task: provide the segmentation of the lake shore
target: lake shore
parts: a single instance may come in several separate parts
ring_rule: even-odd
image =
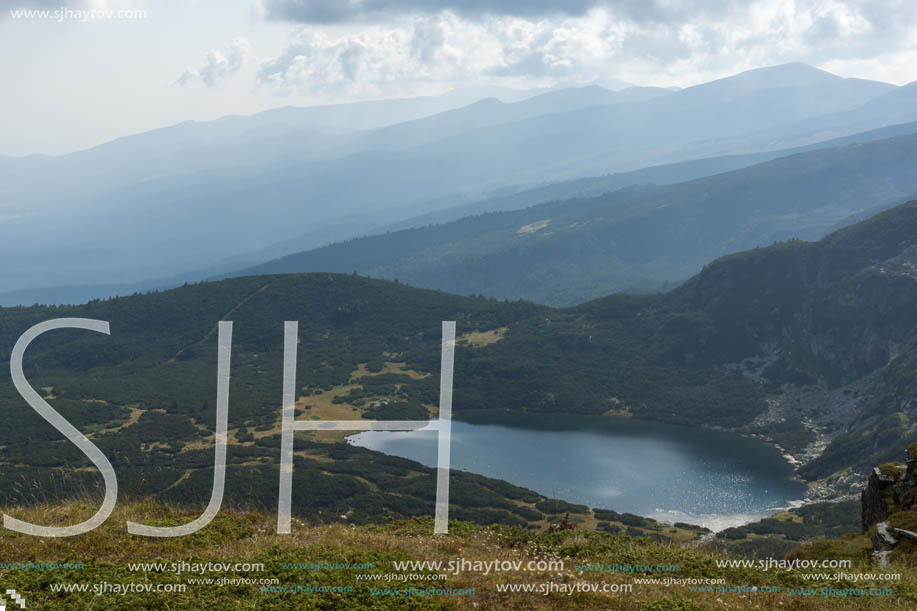
[[[629,419],[614,419],[598,416],[572,416],[568,414],[524,413],[490,410],[460,411],[454,418],[453,468],[505,480],[566,501],[642,515],[667,523],[686,522],[718,530],[759,520],[801,502],[806,488],[796,476],[793,467],[772,445],[728,432]],[[361,434],[348,437],[348,443],[434,465],[436,458],[409,437],[410,433],[382,440]],[[516,456],[516,460],[507,461],[506,456]]]

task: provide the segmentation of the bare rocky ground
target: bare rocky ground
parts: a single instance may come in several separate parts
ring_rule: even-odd
[[[737,432],[769,442],[777,447],[786,459],[797,469],[820,456],[833,438],[841,433],[869,396],[875,375],[870,375],[836,388],[829,388],[823,383],[806,386],[786,384],[768,393],[766,400],[768,408],[756,417],[749,427]],[[867,483],[867,476],[848,469],[814,482],[809,482],[805,502],[827,501],[857,498]],[[802,449],[787,450],[770,432],[778,425],[788,420],[799,420],[813,435],[813,440]],[[728,365],[727,369],[738,372],[764,385],[768,383],[762,374],[778,357],[775,346],[764,346],[764,356],[752,358]]]

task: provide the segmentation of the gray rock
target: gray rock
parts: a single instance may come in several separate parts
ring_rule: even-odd
[[[889,508],[884,497],[884,492],[893,486],[897,480],[894,476],[883,475],[876,467],[870,475],[867,485],[861,495],[861,522],[863,532],[867,531],[873,524],[885,521],[889,515]]]
[[[897,545],[898,541],[888,530],[888,522],[881,522],[877,524],[877,532],[872,538],[873,549],[877,551],[881,551],[887,548]]]

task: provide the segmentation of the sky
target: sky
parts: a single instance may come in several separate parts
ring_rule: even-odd
[[[0,84],[0,155],[60,154],[89,147],[122,136],[189,120],[207,120],[230,114],[248,114],[270,108],[437,94],[453,89],[486,84],[522,89],[580,83],[688,86],[754,68],[798,61],[841,75],[904,84],[917,80],[917,3],[912,0],[63,0],[0,0]],[[13,13],[19,11],[50,11],[46,17]]]

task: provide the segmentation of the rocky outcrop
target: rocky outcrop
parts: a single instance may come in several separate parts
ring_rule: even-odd
[[[874,524],[885,521],[892,513],[899,511],[910,511],[917,507],[917,442],[907,447],[907,463],[886,463],[873,469],[866,487],[861,494],[862,509],[861,514],[862,528],[864,532]]]
[[[895,499],[899,507],[903,509],[911,509],[915,504],[915,497],[917,497],[917,474],[914,469],[917,469],[917,460],[911,460],[909,459],[906,464],[906,468],[904,476],[899,478],[894,485],[894,493]]]
[[[908,447],[908,459],[906,463],[886,463],[874,469],[869,478],[868,483],[861,495],[861,520],[864,533],[875,526],[875,532],[871,538],[874,558],[883,566],[887,563],[888,555],[898,546],[902,539],[917,541],[917,533],[914,525],[917,518],[917,455],[917,443]]]
[[[867,531],[873,524],[884,522],[890,514],[889,499],[889,492],[893,492],[897,479],[892,475],[883,474],[877,466],[871,473],[866,487],[861,494],[861,519],[863,532]]]

